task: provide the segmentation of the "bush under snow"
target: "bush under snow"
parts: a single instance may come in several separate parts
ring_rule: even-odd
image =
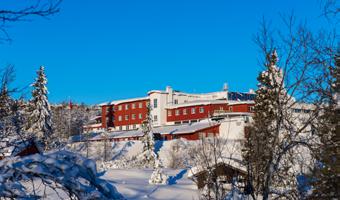
[[[59,151],[43,155],[37,154],[21,158],[19,157],[10,157],[0,161],[0,193],[2,197],[8,198],[31,199],[46,197],[46,190],[50,193],[53,192],[52,196],[47,196],[49,198],[56,199],[58,196],[60,200],[66,197],[70,197],[74,199],[123,199],[122,195],[118,193],[115,187],[105,180],[98,178],[98,175],[95,162],[73,153],[66,151]]]

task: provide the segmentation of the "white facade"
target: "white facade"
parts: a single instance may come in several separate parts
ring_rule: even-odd
[[[243,116],[234,116],[228,117],[223,120],[220,122],[219,133],[220,137],[232,140],[243,140],[245,137],[245,127],[250,125],[251,120],[251,116],[249,115],[245,115]]]
[[[192,94],[175,91],[169,86],[167,86],[165,91],[155,90],[148,92],[149,99],[151,104],[151,109],[152,107],[151,113],[153,120],[153,126],[159,126],[164,125],[168,122],[166,120],[167,116],[166,113],[166,109],[179,104],[187,104],[191,102],[205,101],[214,100],[227,100],[228,94],[228,90],[216,92],[201,94]]]

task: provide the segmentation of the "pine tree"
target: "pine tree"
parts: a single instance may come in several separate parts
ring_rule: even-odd
[[[317,149],[317,158],[319,165],[317,165],[313,185],[314,186],[313,193],[311,196],[311,199],[336,199],[340,197],[340,126],[340,95],[340,56],[339,53],[336,57],[336,67],[332,68],[331,66],[331,72],[332,78],[330,82],[330,92],[326,95],[328,100],[327,103],[328,104],[323,115],[321,116],[319,121],[320,125],[319,127],[320,145]]]
[[[259,84],[256,93],[255,105],[254,110],[253,124],[250,128],[249,138],[246,139],[243,150],[243,156],[248,168],[249,178],[249,184],[253,197],[261,195],[268,200],[271,188],[282,189],[295,188],[295,178],[289,172],[291,166],[288,161],[293,156],[292,151],[283,151],[286,144],[289,144],[288,137],[289,132],[285,132],[285,124],[284,119],[289,117],[290,113],[288,107],[288,103],[289,99],[284,84],[284,79],[282,70],[277,67],[278,57],[275,50],[266,57],[266,70],[260,73],[258,77]],[[283,176],[286,177],[284,182]]]
[[[37,136],[44,144],[46,149],[48,147],[47,142],[48,138],[51,136],[52,132],[51,111],[47,96],[48,92],[46,85],[47,81],[43,65],[37,72],[37,77],[35,81],[32,85],[34,88],[32,92],[32,98],[30,102],[29,130],[31,132]]]
[[[150,103],[147,107],[148,110],[146,118],[143,123],[142,126],[143,133],[144,135],[142,139],[143,147],[143,152],[142,154],[143,158],[142,158],[146,165],[154,167],[155,165],[155,163],[156,155],[154,151],[154,147],[155,143],[152,131],[152,118],[150,114],[151,112],[151,110]]]

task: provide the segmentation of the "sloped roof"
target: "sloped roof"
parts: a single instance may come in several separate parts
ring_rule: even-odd
[[[154,127],[152,130],[153,133],[166,134],[184,134],[197,132],[197,131],[218,125],[219,125],[219,123],[206,120],[199,122],[190,124],[170,125],[166,126]],[[143,133],[141,129],[137,129],[139,130],[119,131],[114,131],[105,133],[105,135],[103,134],[98,135],[90,139],[91,140],[100,140],[106,138],[104,137],[111,138],[122,138],[135,137],[139,137],[143,136]]]
[[[227,104],[227,101],[225,100],[195,100],[197,101],[192,101],[184,103],[179,104],[175,104],[167,106],[168,110],[169,109],[184,107],[191,106],[202,105],[219,104]]]
[[[110,105],[115,105],[123,103],[138,101],[144,100],[148,100],[150,98],[147,96],[145,97],[134,98],[119,100],[111,101]]]

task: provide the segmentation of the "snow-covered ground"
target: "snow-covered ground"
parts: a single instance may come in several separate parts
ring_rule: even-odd
[[[104,174],[102,178],[113,182],[113,185],[117,188],[118,192],[122,194],[126,199],[131,200],[143,199],[158,200],[187,200],[198,199],[198,192],[197,187],[193,181],[187,178],[187,169],[179,169],[175,170],[169,169],[164,169],[164,171],[169,177],[169,185],[151,185],[148,181],[152,173],[152,169],[110,169]]]
[[[199,191],[195,182],[188,178],[188,174],[192,173],[192,167],[196,164],[193,158],[198,156],[192,150],[199,145],[199,141],[190,141],[182,139],[167,141],[156,141],[155,146],[155,151],[164,168],[162,170],[165,176],[169,177],[167,184],[150,184],[150,178],[153,172],[153,169],[146,168],[143,164],[139,162],[138,157],[143,152],[143,146],[141,141],[133,141],[109,142],[105,144],[104,142],[92,142],[87,145],[83,143],[75,143],[68,145],[67,149],[81,154],[97,161],[97,166],[103,173],[102,178],[111,182],[122,195],[128,199],[152,199],[157,200],[165,199],[184,200],[199,199]],[[240,146],[239,142],[230,140],[222,143],[224,153],[226,157],[224,162],[231,164],[240,159]],[[107,160],[103,161],[105,149],[106,150]]]

